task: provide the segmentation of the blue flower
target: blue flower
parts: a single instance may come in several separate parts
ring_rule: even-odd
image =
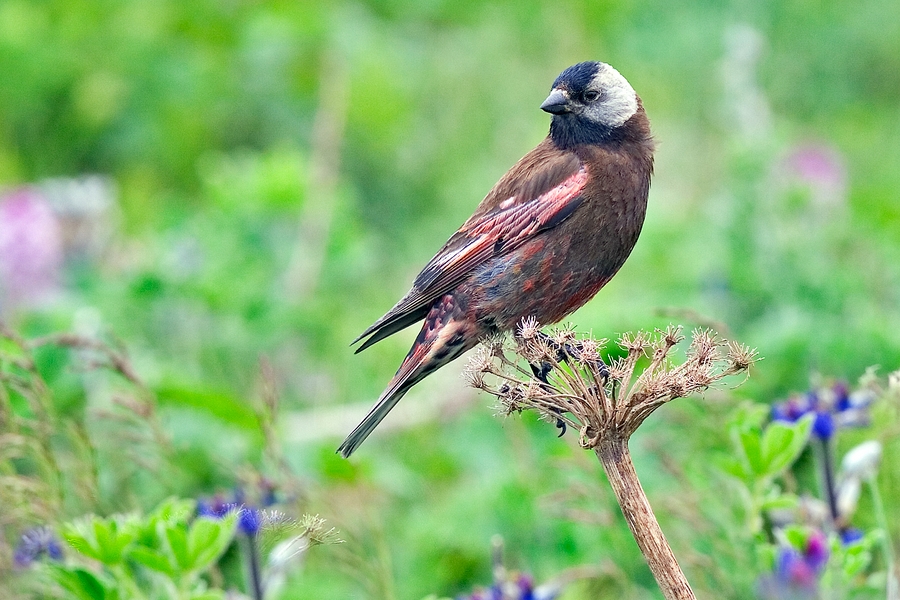
[[[772,419],[778,421],[795,422],[807,415],[814,415],[813,435],[820,440],[827,441],[842,427],[867,425],[869,421],[868,409],[875,398],[870,391],[863,389],[851,393],[847,384],[841,380],[829,387],[825,387],[792,396],[787,400],[773,405],[771,411]]]
[[[795,422],[810,412],[812,405],[808,395],[806,396],[793,396],[786,401],[781,403],[777,403],[772,406],[772,416],[773,420],[789,422]]]
[[[22,568],[28,567],[35,561],[45,555],[52,560],[59,561],[63,558],[62,546],[51,529],[45,527],[37,527],[24,533],[14,553],[14,562],[17,567]]]
[[[862,539],[864,535],[862,531],[856,528],[849,527],[840,532],[842,544],[846,546],[854,543]]]
[[[824,411],[816,411],[813,426],[813,434],[817,436],[819,439],[826,440],[830,439],[834,433],[835,429],[835,423],[831,413]]]
[[[843,412],[851,408],[850,392],[849,387],[845,381],[838,381],[832,388],[835,395],[834,407],[837,412]]]
[[[265,515],[258,508],[245,506],[240,509],[238,520],[238,528],[246,535],[252,537],[256,535],[262,527]]]

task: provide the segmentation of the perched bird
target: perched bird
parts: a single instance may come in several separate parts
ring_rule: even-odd
[[[423,319],[424,324],[405,360],[371,411],[337,450],[344,457],[350,456],[413,385],[478,344],[484,336],[514,330],[523,317],[534,316],[542,325],[557,322],[587,302],[611,279],[627,259],[638,238],[644,220],[653,165],[654,144],[642,102],[626,79],[609,64],[585,61],[564,70],[554,82],[550,94],[539,107],[552,115],[549,135],[517,163],[494,186],[475,211],[416,277],[410,291],[390,310],[352,343],[368,338],[357,352]]]

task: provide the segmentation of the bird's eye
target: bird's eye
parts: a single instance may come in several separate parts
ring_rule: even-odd
[[[583,95],[584,100],[587,102],[593,102],[599,99],[601,95],[598,91],[589,90],[591,91],[586,91]]]

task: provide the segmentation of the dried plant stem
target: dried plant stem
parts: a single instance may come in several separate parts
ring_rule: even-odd
[[[756,351],[736,343],[723,340],[709,330],[694,331],[684,362],[674,363],[669,356],[673,348],[684,339],[680,327],[670,326],[653,334],[643,332],[622,334],[617,345],[627,354],[606,364],[600,352],[606,341],[586,337],[578,338],[571,329],[562,329],[549,336],[541,331],[535,318],[525,318],[511,343],[502,338],[491,338],[471,360],[467,374],[471,386],[497,396],[503,414],[509,415],[533,408],[551,423],[564,423],[580,431],[580,447],[594,450],[604,468],[632,534],[667,600],[693,600],[695,596],[661,530],[636,474],[628,448],[629,437],[653,411],[669,401],[703,391],[723,378],[748,371],[756,358]],[[508,357],[507,353],[525,361],[533,370],[529,373]],[[638,362],[645,356],[650,358],[650,364],[636,373]]]
[[[629,452],[627,435],[610,435],[604,437],[594,449],[605,471],[627,523],[664,596],[668,600],[695,599],[694,594],[675,557],[660,527],[638,478]]]

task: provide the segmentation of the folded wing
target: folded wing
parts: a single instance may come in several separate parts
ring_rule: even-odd
[[[485,211],[476,214],[455,234],[417,276],[409,293],[381,318],[358,337],[353,343],[371,335],[355,352],[359,352],[384,338],[424,318],[432,304],[440,297],[460,284],[479,266],[493,258],[513,252],[538,234],[554,227],[571,215],[581,203],[582,193],[588,177],[584,166],[575,161],[557,184],[533,198],[523,198],[519,195],[513,195]]]

